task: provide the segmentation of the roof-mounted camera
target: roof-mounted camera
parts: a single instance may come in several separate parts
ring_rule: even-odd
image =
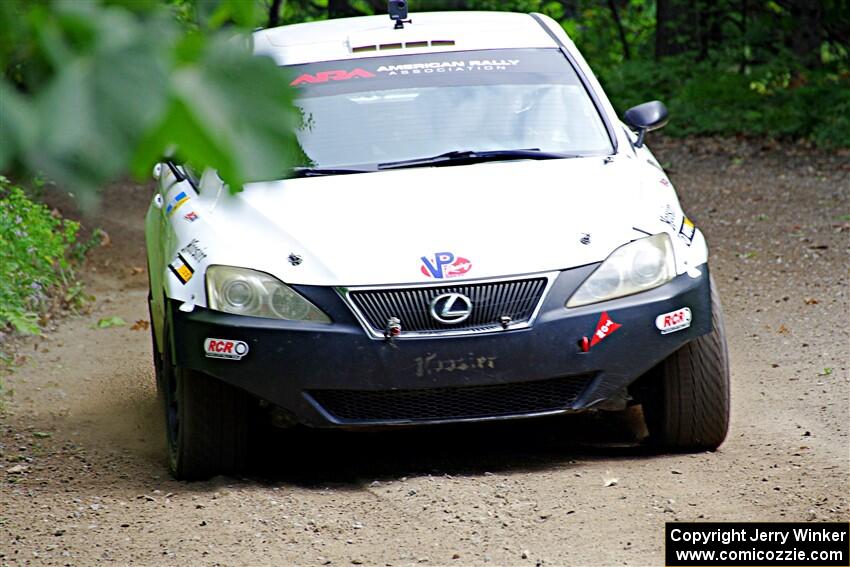
[[[405,23],[412,23],[412,20],[407,19],[408,15],[408,0],[388,0],[388,8],[389,16],[395,23],[394,29],[403,29]]]

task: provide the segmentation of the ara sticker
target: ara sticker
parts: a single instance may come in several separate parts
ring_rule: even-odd
[[[191,211],[183,216],[184,219],[189,222],[193,222],[197,220],[198,220],[199,216],[195,211]]]
[[[184,286],[193,276],[194,270],[185,258],[180,254],[178,254],[177,259],[168,266],[170,270],[177,278]]]
[[[679,231],[679,237],[683,239],[689,247],[691,245],[695,235],[695,225],[690,219],[685,216],[682,221]]]
[[[596,329],[590,343],[591,348],[598,343],[609,336],[623,325],[615,322],[608,316],[607,312],[603,312],[597,324]]]
[[[433,260],[425,256],[421,257],[422,264],[420,270],[425,276],[440,279],[457,277],[465,275],[471,269],[472,265],[468,259],[461,257],[456,257],[452,252],[439,252],[434,255]]]
[[[242,341],[238,341],[214,338],[207,338],[204,343],[204,348],[206,357],[224,359],[239,360],[245,356],[249,350],[248,344]]]
[[[692,319],[691,311],[688,307],[684,307],[675,311],[658,315],[655,321],[655,325],[662,335],[675,332],[690,327]]]
[[[314,75],[310,74],[302,74],[290,83],[291,86],[298,86],[305,83],[309,84],[324,83],[331,81],[343,81],[355,78],[374,78],[376,75],[359,67],[351,71],[341,70],[321,71]]]
[[[189,200],[189,198],[186,193],[181,191],[173,198],[166,208],[166,215],[171,217],[181,205]]]

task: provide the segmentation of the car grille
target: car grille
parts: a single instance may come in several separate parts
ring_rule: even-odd
[[[510,317],[512,327],[530,322],[549,282],[546,276],[528,279],[439,286],[434,287],[428,286],[361,290],[353,289],[348,292],[348,298],[362,316],[374,335],[382,335],[389,320],[394,317],[401,321],[402,335],[484,331],[502,328],[501,317]],[[465,294],[472,302],[471,316],[461,323],[452,325],[439,322],[430,315],[430,303],[437,296],[451,292]]]
[[[420,422],[514,416],[542,413],[566,409],[576,400],[587,387],[594,376],[588,374],[575,376],[518,383],[418,390],[363,391],[359,390],[315,390],[309,392],[313,399],[327,411],[341,421],[378,422]]]

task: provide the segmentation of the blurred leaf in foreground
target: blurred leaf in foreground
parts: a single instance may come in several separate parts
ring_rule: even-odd
[[[58,183],[77,192],[83,202],[94,200],[97,188],[127,172],[143,177],[168,152],[200,169],[213,166],[234,191],[247,182],[281,177],[299,151],[293,131],[298,117],[286,75],[271,59],[252,56],[247,36],[238,36],[238,28],[216,29],[226,20],[250,28],[258,14],[234,0],[203,1],[200,26],[181,26],[165,6],[142,2],[119,5],[90,0],[31,3],[24,0],[4,0],[0,9],[0,115],[0,171],[14,165],[43,173]]]

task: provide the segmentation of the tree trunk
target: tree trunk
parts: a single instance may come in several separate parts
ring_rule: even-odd
[[[748,0],[741,0],[740,13],[741,11],[741,24],[740,28],[742,41],[740,52],[741,58],[739,68],[739,73],[743,74],[746,70],[748,62],[747,49],[749,43],[748,30],[748,25],[749,11]]]
[[[791,5],[791,15],[794,22],[796,22],[795,30],[792,36],[792,48],[798,60],[807,68],[813,68],[820,67],[822,63],[820,52],[823,29],[821,22],[820,2],[816,2],[809,0],[794,0]]]
[[[721,45],[723,41],[721,21],[722,21],[724,10],[732,10],[733,6],[727,6],[720,2],[710,1],[702,1],[697,3],[698,9],[698,16],[700,24],[698,28],[698,38],[699,51],[698,60],[703,60],[707,58],[711,49]]]
[[[630,60],[631,58],[630,50],[626,35],[619,14],[615,1],[616,0],[608,0],[608,5],[617,29],[623,50],[625,60]]]
[[[680,13],[677,9],[679,6],[676,0],[657,0],[656,5],[655,55],[658,60],[666,56],[673,55],[682,52],[681,45],[677,42],[676,37],[679,25]]]
[[[271,5],[269,9],[268,26],[266,26],[270,28],[278,26],[280,22],[280,14],[284,0],[272,0]]]
[[[328,18],[331,19],[361,15],[358,11],[351,6],[348,0],[328,0]]]
[[[701,2],[693,0],[656,0],[656,24],[655,51],[656,59],[672,55],[676,55],[701,48],[704,22],[701,21]]]

